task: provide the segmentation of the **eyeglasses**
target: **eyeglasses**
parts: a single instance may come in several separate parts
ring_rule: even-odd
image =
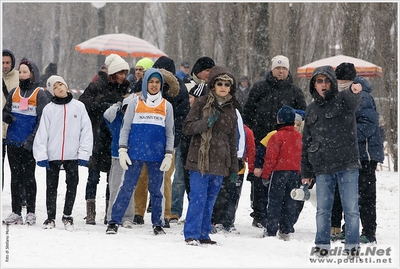
[[[142,68],[135,68],[135,71],[144,71],[144,69]]]
[[[316,82],[318,84],[323,84],[321,83],[329,84],[332,82],[327,78],[323,79],[317,79]]]
[[[231,85],[232,84],[228,83],[217,82],[216,85],[222,87],[220,86],[231,87]]]

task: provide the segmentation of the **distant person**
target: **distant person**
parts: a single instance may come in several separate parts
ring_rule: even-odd
[[[241,106],[241,108],[242,110],[248,98],[249,92],[250,94],[251,85],[250,81],[248,77],[249,76],[243,76],[239,81],[238,85],[238,89],[236,93],[236,96]]]
[[[27,200],[25,224],[32,225],[36,224],[36,198],[37,188],[35,174],[36,163],[32,151],[33,142],[38,128],[43,109],[50,101],[44,91],[39,87],[40,77],[40,72],[36,65],[33,61],[27,59],[21,61],[19,65],[19,86],[11,90],[3,109],[3,122],[9,124],[5,142],[7,146],[7,152],[11,175],[11,196],[12,212],[7,218],[3,220],[3,224],[23,224],[22,211],[22,191],[21,186],[25,185],[26,196]]]
[[[45,88],[47,87],[46,83],[47,83],[48,78],[53,75],[57,75],[58,68],[56,63],[49,63],[47,67],[44,69],[44,73],[41,75],[40,80],[40,85],[38,86]]]
[[[9,50],[3,48],[2,57],[2,86],[3,90],[2,99],[2,110],[4,107],[10,91],[15,88],[19,86],[19,71],[15,69],[15,57],[13,53]],[[4,187],[4,162],[7,148],[5,142],[8,124],[7,125],[3,120],[2,125],[2,182],[2,191]]]
[[[190,81],[191,77],[190,76],[190,66],[189,62],[185,61],[181,63],[180,68],[176,73],[175,75],[185,83],[191,82]]]
[[[144,76],[144,74],[149,68],[153,67],[154,63],[153,60],[150,59],[146,57],[141,59],[136,63],[135,67],[134,80],[131,77],[129,88],[130,88],[130,92],[132,92],[136,93],[141,92],[142,88],[142,80]]]
[[[93,139],[92,129],[90,119],[83,103],[73,98],[72,94],[68,92],[68,85],[62,77],[53,75],[49,77],[47,83],[47,89],[54,97],[50,103],[44,107],[38,130],[34,139],[33,150],[33,154],[38,166],[46,168],[46,198],[47,218],[43,224],[43,229],[51,229],[56,227],[55,223],[57,200],[57,191],[59,182],[61,165],[65,173],[66,191],[65,196],[63,214],[61,219],[66,230],[73,231],[74,223],[72,212],[76,197],[78,182],[79,184],[79,173],[78,166],[86,166],[92,153]]]
[[[107,73],[108,67],[106,66],[108,65],[102,64],[99,69],[98,73],[92,78],[92,82],[98,81],[97,80],[99,77],[100,75],[101,77],[101,73]]]

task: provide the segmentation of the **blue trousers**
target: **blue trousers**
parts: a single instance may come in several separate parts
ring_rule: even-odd
[[[337,182],[345,219],[345,249],[349,249],[359,246],[359,225],[360,219],[358,203],[358,181],[359,169],[352,169],[329,174],[321,174],[316,176],[317,211],[316,219],[317,229],[315,240],[316,247],[324,248],[330,250],[331,215],[334,198],[335,186]]]
[[[148,189],[150,193],[152,208],[151,219],[153,226],[164,226],[163,215],[163,210],[162,206],[163,194],[161,190],[163,186],[164,172],[160,170],[161,162],[146,162],[138,160],[132,160],[132,165],[128,165],[128,170],[125,171],[124,179],[112,208],[111,219],[108,224],[116,223],[116,224],[120,225],[123,217],[136,187],[143,164],[146,164],[148,171]]]
[[[184,227],[184,234],[185,240],[191,238],[199,240],[209,239],[209,235],[211,231],[211,218],[214,205],[222,184],[223,176],[207,174],[202,175],[196,171],[190,171],[190,193],[189,195],[190,199]]]

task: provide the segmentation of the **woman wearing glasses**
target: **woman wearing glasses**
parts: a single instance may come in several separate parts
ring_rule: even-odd
[[[358,108],[361,96],[362,85],[353,83],[348,89],[338,92],[338,85],[334,70],[331,66],[323,66],[315,69],[310,82],[309,90],[314,100],[307,106],[302,144],[303,142],[301,166],[302,182],[310,184],[314,177],[316,181],[317,203],[317,212],[316,216],[317,228],[315,240],[315,255],[322,257],[328,255],[330,248],[331,211],[334,198],[335,185],[337,181],[344,212],[346,224],[345,250],[350,258],[358,257],[359,253],[359,220],[358,197],[358,180],[359,158],[355,112]]]
[[[196,99],[183,125],[183,132],[187,135],[192,135],[186,162],[186,169],[190,170],[190,185],[189,204],[184,229],[184,234],[185,240],[188,245],[211,244],[216,244],[216,242],[211,240],[209,236],[211,229],[211,217],[214,205],[222,183],[223,177],[230,176],[235,180],[238,172],[237,147],[237,120],[236,109],[240,106],[235,96],[236,86],[235,78],[227,68],[220,66],[214,66],[209,73],[208,91],[207,95],[202,96]]]

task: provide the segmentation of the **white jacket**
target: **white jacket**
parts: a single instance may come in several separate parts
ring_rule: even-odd
[[[43,110],[39,126],[34,140],[33,149],[33,154],[36,161],[49,160],[49,161],[58,160],[75,160],[80,159],[88,161],[92,154],[93,142],[93,136],[91,122],[83,103],[74,99],[72,99],[68,104],[57,104],[50,102]]]

